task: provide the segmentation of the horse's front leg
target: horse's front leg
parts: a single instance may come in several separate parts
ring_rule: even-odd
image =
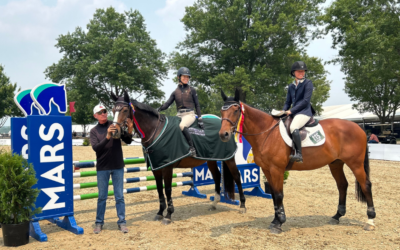
[[[173,168],[174,167],[170,166],[163,169],[164,182],[165,186],[165,191],[167,198],[167,202],[168,206],[167,210],[167,214],[163,220],[162,223],[165,225],[167,225],[171,223],[172,221],[172,213],[174,212],[174,208],[172,200],[172,184]]]
[[[271,183],[270,181],[271,192],[273,192],[274,206],[275,213],[275,217],[272,223],[271,222],[270,231],[271,233],[278,234],[282,233],[282,227],[281,229],[282,224],[286,221],[286,217],[284,208],[283,203],[283,188],[284,170],[279,169],[279,167],[275,166],[274,166],[270,168]]]
[[[216,161],[208,161],[207,164],[210,171],[213,177],[215,184],[215,189],[214,202],[213,200],[211,207],[210,205],[209,211],[213,211],[216,210],[216,206],[219,201],[220,203],[220,196],[221,184],[220,186],[221,178],[221,174],[219,170],[218,171],[218,166]]]
[[[224,162],[222,163],[227,165],[234,181],[236,184],[237,185],[240,198],[240,213],[246,213],[246,209],[247,210],[245,205],[246,199],[243,190],[241,181],[241,177],[240,172],[237,167],[235,160],[235,158],[231,158],[231,159]]]
[[[159,171],[153,171],[153,175],[155,176],[156,185],[157,187],[157,191],[159,196],[160,208],[157,214],[154,219],[155,221],[159,221],[163,220],[163,213],[166,208],[166,204],[165,197],[163,191],[163,185],[162,170],[157,170]]]

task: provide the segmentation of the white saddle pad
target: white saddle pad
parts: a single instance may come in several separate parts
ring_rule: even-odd
[[[313,127],[306,127],[307,134],[306,138],[302,141],[302,147],[306,147],[319,146],[324,144],[325,142],[325,134],[321,125],[319,123],[317,126]],[[293,143],[287,132],[286,128],[283,121],[281,120],[279,124],[280,133],[282,137],[286,144],[290,147],[292,147],[292,143]]]

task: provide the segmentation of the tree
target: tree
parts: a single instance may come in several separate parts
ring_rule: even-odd
[[[400,19],[399,21],[400,10],[398,1],[391,0],[377,1],[345,0],[338,0],[326,9],[326,14],[323,19],[327,25],[325,32],[331,32],[333,39],[333,48],[339,48],[339,55],[337,59],[330,61],[333,63],[340,63],[342,71],[346,74],[345,81],[345,91],[350,97],[352,101],[358,101],[352,106],[360,112],[372,112],[378,116],[381,123],[391,120],[393,124],[396,111],[400,106],[400,73],[398,65],[400,65]]]
[[[13,99],[14,95],[14,93],[17,89],[17,87],[16,83],[11,83],[10,78],[5,75],[4,71],[4,67],[0,64],[0,128],[4,125],[7,120],[9,116],[20,116],[24,115],[22,113],[15,104]]]
[[[96,120],[93,115],[93,108],[99,103],[97,99],[94,98],[94,94],[86,91],[87,92],[82,92],[75,89],[72,90],[67,92],[68,96],[68,100],[71,102],[75,102],[75,110],[77,111],[71,114],[70,113],[72,121],[78,124],[83,126],[83,131],[86,135],[87,134],[86,127],[90,124],[96,121]]]
[[[190,67],[192,76],[191,80],[194,85],[213,88],[214,90],[222,88],[229,93],[233,93],[235,88],[239,88],[241,100],[264,110],[269,110],[275,101],[284,99],[286,94],[284,89],[292,79],[289,72],[295,58],[309,58],[303,51],[312,33],[309,28],[318,23],[316,17],[321,13],[318,5],[323,0],[287,0],[283,1],[259,0],[199,0],[192,6],[186,8],[186,13],[182,20],[188,34],[183,42],[177,45],[178,52],[171,53],[170,64],[172,68],[176,69],[182,66]],[[326,79],[323,85],[328,87],[320,89],[325,98],[330,86]],[[321,98],[315,98],[318,103],[314,106],[319,106],[327,99]],[[318,68],[322,67],[322,76],[318,79],[323,80],[326,74],[321,63]],[[317,63],[321,60],[313,59]]]
[[[148,102],[159,99],[164,94],[159,88],[161,81],[167,76],[167,68],[164,62],[165,54],[156,48],[156,42],[150,36],[146,29],[143,16],[137,11],[129,11],[122,14],[116,12],[114,8],[110,7],[106,10],[98,9],[87,26],[87,31],[78,26],[74,32],[59,36],[56,46],[64,56],[58,63],[46,68],[45,75],[54,82],[66,82],[69,90],[75,89],[81,92],[86,91],[93,93],[94,97],[111,110],[112,104],[110,97],[111,90],[118,96],[125,90],[142,96]]]

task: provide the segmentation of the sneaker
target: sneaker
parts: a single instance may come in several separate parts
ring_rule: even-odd
[[[120,224],[122,225],[118,225],[118,229],[119,228],[121,232],[125,233],[129,233],[127,232],[129,231],[125,224]]]
[[[93,232],[96,234],[99,234],[101,232],[103,225],[97,224],[96,224]]]

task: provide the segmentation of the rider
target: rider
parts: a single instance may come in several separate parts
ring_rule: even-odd
[[[174,101],[176,102],[177,110],[178,111],[177,116],[181,118],[181,121],[179,126],[183,133],[190,147],[190,152],[193,157],[197,156],[192,139],[188,130],[188,127],[190,127],[196,119],[194,109],[195,107],[198,118],[198,124],[201,129],[204,129],[204,125],[201,116],[200,106],[198,100],[197,94],[195,88],[191,87],[188,83],[191,76],[189,69],[185,67],[181,67],[177,72],[177,76],[179,83],[177,88],[171,95],[167,102],[162,105],[157,111],[162,111],[167,109]]]
[[[312,107],[310,102],[313,90],[313,85],[311,80],[305,78],[307,70],[306,64],[302,61],[296,61],[292,66],[291,71],[291,75],[295,78],[295,82],[291,83],[288,89],[286,101],[283,109],[287,115],[290,115],[294,117],[292,122],[290,126],[290,132],[291,132],[295,148],[295,154],[290,156],[291,161],[302,163],[303,161],[302,155],[301,140],[300,136],[299,129],[306,125],[311,118],[315,112]],[[291,105],[293,107],[290,109]]]

